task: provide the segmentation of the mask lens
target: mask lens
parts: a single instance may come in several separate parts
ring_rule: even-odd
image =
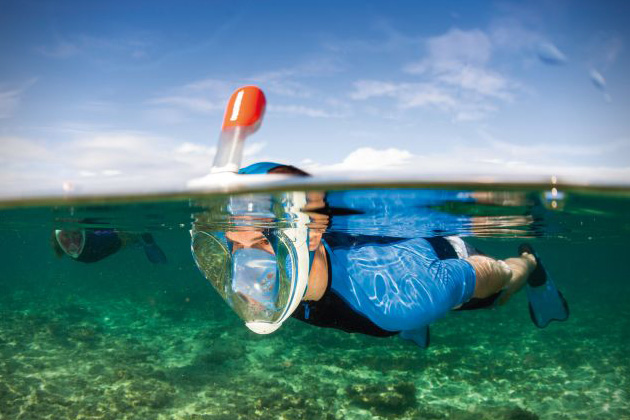
[[[274,322],[281,318],[288,306],[296,287],[292,283],[296,277],[294,270],[295,251],[292,243],[280,232],[243,231],[222,233],[210,233],[194,230],[192,244],[193,255],[198,267],[223,298],[245,322]]]
[[[250,304],[256,309],[273,312],[277,310],[276,306],[278,295],[278,280],[276,274],[277,265],[275,256],[259,249],[249,248],[237,250],[233,256],[233,270],[232,291]]]
[[[191,247],[194,260],[197,266],[204,276],[212,285],[223,298],[227,300],[226,292],[226,285],[230,279],[230,255],[228,251],[228,245],[224,235],[219,233],[213,234],[201,231],[193,231]]]
[[[66,254],[72,257],[78,257],[83,250],[85,242],[85,235],[83,230],[56,230],[55,234],[58,243],[63,250]]]

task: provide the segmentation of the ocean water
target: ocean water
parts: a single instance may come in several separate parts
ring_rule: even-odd
[[[492,309],[451,313],[431,326],[431,344],[426,350],[398,337],[379,338],[314,327],[292,319],[273,335],[259,336],[249,331],[199,272],[191,255],[189,230],[194,222],[210,230],[228,230],[244,220],[234,218],[235,210],[250,202],[254,223],[281,228],[295,224],[294,213],[264,207],[266,200],[281,202],[282,192],[242,196],[172,197],[154,201],[131,202],[17,203],[0,208],[0,419],[355,419],[615,419],[630,418],[630,285],[627,265],[630,236],[630,191],[622,189],[568,189],[564,191],[500,187],[476,192],[452,187],[448,189],[338,189],[319,196],[327,205],[310,207],[311,228],[339,234],[405,238],[458,235],[487,254],[502,258],[516,255],[517,246],[525,241],[534,245],[571,308],[570,319],[539,329],[530,320],[525,293],[517,294],[507,306]],[[85,263],[55,253],[51,235],[56,229],[115,230],[126,245],[100,261]],[[141,234],[150,234],[163,254],[149,258]]]

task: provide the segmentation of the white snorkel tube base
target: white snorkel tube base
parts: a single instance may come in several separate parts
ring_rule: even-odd
[[[212,167],[209,174],[203,177],[189,180],[187,184],[187,188],[198,188],[223,186],[227,189],[235,184],[239,183],[236,175],[240,167],[246,138],[257,131],[261,124],[264,116],[266,105],[266,98],[261,89],[255,86],[245,86],[236,90],[231,96],[226,108],[217,150]],[[254,180],[248,178],[249,183]]]

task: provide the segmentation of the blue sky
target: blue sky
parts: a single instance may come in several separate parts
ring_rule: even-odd
[[[176,188],[209,171],[225,104],[231,92],[242,84],[258,84],[267,94],[268,107],[262,129],[248,141],[245,161],[276,160],[291,163],[320,174],[368,172],[373,175],[438,176],[545,177],[555,175],[566,180],[630,183],[630,89],[628,43],[630,8],[627,2],[535,1],[531,2],[419,1],[282,2],[194,1],[164,2],[0,1],[0,188],[7,194],[60,189],[64,182],[92,189],[99,185]]]

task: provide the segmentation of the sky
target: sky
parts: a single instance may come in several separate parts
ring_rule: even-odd
[[[368,173],[371,177],[399,176],[412,179],[429,175],[467,178],[471,174],[499,179],[507,176],[550,177],[594,183],[630,183],[630,88],[629,33],[630,3],[623,1],[533,1],[529,2],[433,1],[175,1],[0,1],[0,190],[5,196],[60,191],[68,186],[90,190],[101,185],[146,189],[183,187],[188,179],[206,175],[212,163],[224,110],[230,94],[241,85],[256,84],[267,96],[267,111],[261,129],[247,141],[244,164],[266,159],[293,164],[319,175]]]

